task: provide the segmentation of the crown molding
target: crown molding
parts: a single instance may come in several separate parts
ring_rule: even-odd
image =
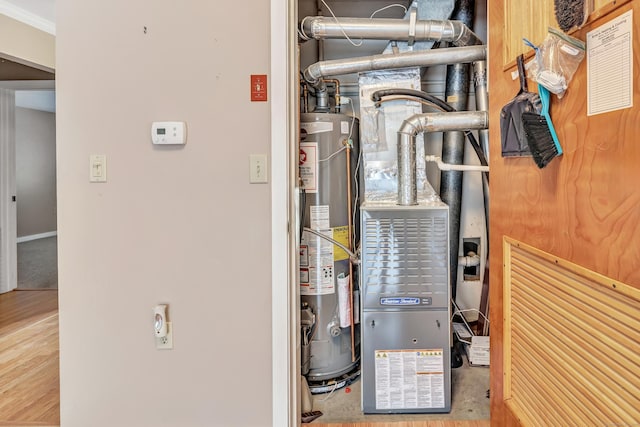
[[[3,14],[11,18],[50,34],[55,35],[56,29],[55,23],[43,18],[4,0],[0,0],[0,14]]]

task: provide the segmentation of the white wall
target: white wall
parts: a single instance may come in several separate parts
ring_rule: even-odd
[[[17,236],[21,237],[56,231],[56,187],[55,114],[26,108],[15,108],[16,132],[16,188],[17,202]]]
[[[249,185],[248,154],[270,152],[269,103],[249,103],[249,74],[267,74],[269,69],[269,2],[254,0],[236,3],[148,1],[138,0],[88,1],[57,0],[57,121],[61,403],[62,426],[271,426],[271,286],[270,185]],[[149,132],[153,120],[186,120],[189,132],[187,145],[179,148],[151,146]],[[167,303],[174,328],[174,350],[156,351],[152,334],[152,306],[160,302]],[[108,165],[108,183],[89,184],[89,154],[106,154]]]

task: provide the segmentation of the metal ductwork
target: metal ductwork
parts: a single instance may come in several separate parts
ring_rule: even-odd
[[[341,75],[359,72],[390,69],[431,66],[456,63],[470,63],[486,59],[487,50],[485,45],[438,49],[426,51],[376,55],[354,58],[317,62],[308,67],[303,73],[306,81],[315,86],[322,86],[322,77]]]
[[[412,43],[422,41],[443,41],[450,42],[456,46],[466,46],[483,44],[481,40],[462,21],[439,20],[374,19],[362,18],[347,18],[341,17],[337,19],[320,16],[304,18],[300,26],[302,35],[308,39],[315,39],[319,40],[345,37],[378,40],[408,41]]]
[[[486,61],[478,61],[473,64],[473,78],[475,91],[476,111],[489,111],[488,89],[487,66]],[[480,130],[478,133],[481,146],[488,161],[489,159],[489,131],[488,130]]]
[[[439,132],[484,129],[488,128],[488,113],[484,111],[476,111],[472,112],[430,113],[415,115],[405,120],[398,132],[398,205],[409,206],[417,204],[416,164],[416,136],[423,132]]]

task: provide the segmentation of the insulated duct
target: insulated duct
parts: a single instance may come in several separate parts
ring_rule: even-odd
[[[356,58],[351,58],[318,62],[311,65],[304,71],[304,77],[307,82],[317,87],[322,87],[322,77],[341,75],[359,72],[390,69],[430,66],[459,63],[470,63],[486,59],[486,45],[447,48],[425,51],[375,55]]]
[[[440,20],[421,20],[391,19],[348,18],[344,17],[336,18],[331,18],[320,16],[314,17],[305,17],[301,24],[301,32],[303,37],[320,40],[324,39],[349,37],[376,40],[408,41],[412,43],[422,41],[443,41],[450,42],[456,46],[466,46],[483,44],[477,36],[466,24],[460,21]]]
[[[404,206],[417,205],[416,163],[416,136],[423,132],[440,132],[484,129],[488,128],[488,113],[483,111],[465,112],[431,113],[417,114],[405,120],[398,133],[398,204]]]
[[[451,170],[453,171],[441,171],[440,196],[443,202],[449,206],[450,242],[450,252],[452,297],[455,301],[457,283],[459,240],[462,192],[463,172]],[[469,73],[469,65],[465,63],[451,63],[447,68],[445,96],[446,101],[459,112],[467,109],[470,76]],[[442,150],[442,161],[451,164],[463,164],[464,160],[465,136],[462,132],[449,132],[444,134]],[[452,18],[463,21],[467,26],[471,26],[474,20],[475,0],[458,0]]]

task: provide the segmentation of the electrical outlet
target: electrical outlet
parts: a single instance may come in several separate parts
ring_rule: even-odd
[[[167,332],[166,336],[162,337],[155,337],[156,344],[156,348],[160,350],[167,350],[173,348],[172,323],[170,322],[166,322]]]

